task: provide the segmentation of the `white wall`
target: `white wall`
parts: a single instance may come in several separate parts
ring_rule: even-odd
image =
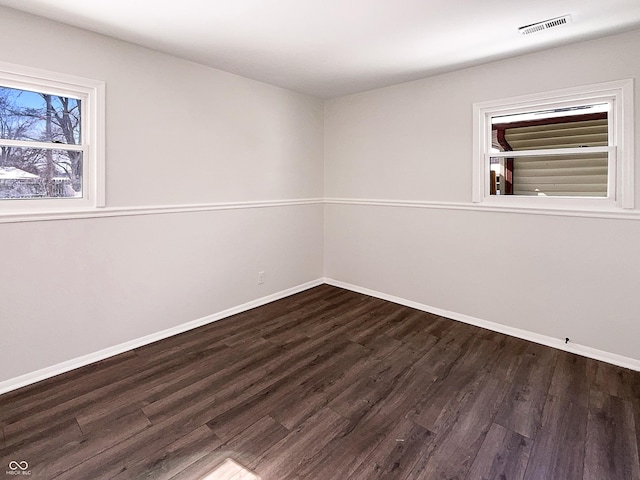
[[[471,108],[472,102],[640,75],[640,32],[605,38],[326,102],[218,71],[105,37],[0,7],[0,60],[98,79],[107,83],[107,207],[138,207],[328,198],[401,200],[454,203],[463,209],[414,208],[310,202],[300,205],[0,224],[0,383],[206,316],[325,276],[428,305],[559,338],[640,360],[637,281],[640,264],[640,221],[557,217],[484,212],[465,209],[471,198]],[[267,284],[256,285],[256,272],[267,271]]]
[[[325,277],[441,309],[560,339],[568,336],[573,343],[640,360],[640,296],[637,289],[640,270],[640,220],[565,217],[479,211],[471,208],[472,138],[472,103],[610,80],[636,78],[636,144],[640,146],[640,30],[572,45],[325,102],[325,197],[348,201],[325,206]],[[370,201],[358,206],[349,201],[360,199],[422,202],[422,208],[379,206]],[[636,162],[636,186],[640,186],[640,165]],[[446,204],[448,208],[435,208],[431,202]],[[637,187],[636,204],[640,202]]]
[[[0,224],[0,382],[170,328],[322,277],[323,206],[312,201],[308,204],[194,212]],[[323,195],[323,101],[208,68],[109,38],[0,7],[0,61],[21,64],[105,81],[107,86],[106,207],[163,206],[230,202],[317,199]],[[257,271],[266,271],[266,284],[257,286]]]

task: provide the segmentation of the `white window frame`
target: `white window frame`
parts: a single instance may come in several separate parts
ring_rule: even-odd
[[[514,208],[571,209],[595,211],[607,211],[634,208],[634,122],[633,79],[609,82],[478,103],[473,104],[474,125],[473,142],[473,179],[472,202],[489,206]],[[490,195],[490,157],[508,156],[513,158],[515,152],[492,153],[491,122],[492,117],[596,103],[610,103],[610,110],[608,120],[609,145],[605,147],[588,147],[593,152],[599,151],[608,153],[608,191],[606,197],[522,196],[516,195]],[[517,152],[517,156],[562,154],[579,153],[585,149],[559,149],[521,151]]]
[[[0,200],[0,218],[26,214],[79,212],[105,207],[105,83],[101,81],[8,63],[0,62],[0,85],[7,87],[73,98],[81,100],[81,124],[82,140],[80,145],[70,146],[63,144],[58,145],[59,149],[76,149],[83,151],[83,161],[82,198],[5,199]],[[28,142],[3,140],[3,144],[10,144],[16,146],[43,146],[47,148],[48,144],[40,145],[40,142]]]

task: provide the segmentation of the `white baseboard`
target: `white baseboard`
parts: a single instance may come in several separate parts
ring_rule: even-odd
[[[598,360],[640,372],[640,360],[627,357],[585,346],[571,343],[565,344],[562,340],[528,331],[423,304],[355,285],[329,278],[321,278],[249,302],[205,317],[111,347],[14,378],[0,382],[0,394],[8,392],[84,366],[196,328],[301,292],[324,283],[385,300],[483,328]]]
[[[565,344],[563,340],[485,320],[460,313],[445,310],[369,289],[329,278],[324,278],[324,283],[381,299],[465,323],[551,347],[590,358],[633,370],[640,371],[640,360],[627,357],[586,346],[573,343]]]
[[[167,329],[89,354],[79,357],[17,377],[0,382],[0,394],[8,392],[37,382],[90,364],[184,332],[278,300],[317,286],[323,284],[323,279],[317,279],[276,293],[275,293],[211,315]]]

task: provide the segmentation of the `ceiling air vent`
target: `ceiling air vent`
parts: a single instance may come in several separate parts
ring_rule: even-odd
[[[521,27],[517,30],[523,35],[527,35],[545,30],[562,26],[571,22],[571,15],[566,15],[564,16],[555,18],[547,20],[533,24]]]

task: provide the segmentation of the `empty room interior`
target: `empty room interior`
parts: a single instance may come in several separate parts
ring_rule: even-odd
[[[0,476],[37,479],[336,480],[404,479],[451,480],[640,480],[640,4],[637,0],[581,1],[316,1],[152,2],[148,1],[0,0]]]

